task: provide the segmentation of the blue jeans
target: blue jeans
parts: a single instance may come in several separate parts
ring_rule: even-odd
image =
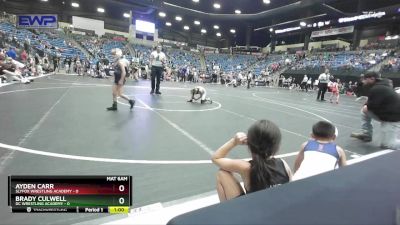
[[[380,122],[381,124],[381,147],[384,147],[390,149],[396,150],[400,150],[400,122],[387,122],[379,120],[379,119],[375,114],[370,111],[367,111],[367,113],[365,113],[361,111],[361,126],[363,133],[364,133],[372,137],[373,133],[372,119],[373,119]]]
[[[381,135],[381,146],[385,148],[396,150],[400,150],[400,122],[382,122],[381,125],[382,134]]]
[[[378,117],[370,111],[367,111],[367,113],[364,113],[361,109],[361,128],[363,132],[364,133],[372,137],[373,133],[372,119],[379,121],[380,121]]]

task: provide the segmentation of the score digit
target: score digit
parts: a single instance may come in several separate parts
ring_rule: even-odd
[[[120,185],[119,187],[119,191],[122,192],[126,189],[125,188],[124,185]]]

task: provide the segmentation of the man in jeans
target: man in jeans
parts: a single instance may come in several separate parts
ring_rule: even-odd
[[[389,80],[383,79],[375,72],[370,72],[364,75],[363,83],[367,88],[370,87],[368,94],[368,100],[361,110],[361,132],[353,132],[350,136],[366,142],[372,141],[373,132],[372,119],[381,122],[382,133],[381,138],[381,148],[384,148],[400,150],[400,95],[395,92],[390,84]]]
[[[160,87],[160,81],[164,68],[166,61],[166,55],[162,52],[161,51],[161,47],[159,44],[156,48],[156,50],[152,52],[150,56],[151,74],[151,90],[150,94],[154,94],[154,89],[156,94],[160,95],[162,93],[159,91]],[[157,84],[156,82],[157,79]]]

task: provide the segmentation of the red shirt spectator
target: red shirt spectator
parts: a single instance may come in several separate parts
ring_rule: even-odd
[[[27,53],[24,49],[20,56],[20,57],[22,61],[22,62],[26,62],[28,57]]]

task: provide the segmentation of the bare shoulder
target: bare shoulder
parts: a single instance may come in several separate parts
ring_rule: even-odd
[[[340,155],[344,155],[345,153],[344,149],[338,145],[337,144],[336,148],[338,152]]]
[[[301,150],[302,152],[308,143],[308,141],[307,141],[301,144]]]

